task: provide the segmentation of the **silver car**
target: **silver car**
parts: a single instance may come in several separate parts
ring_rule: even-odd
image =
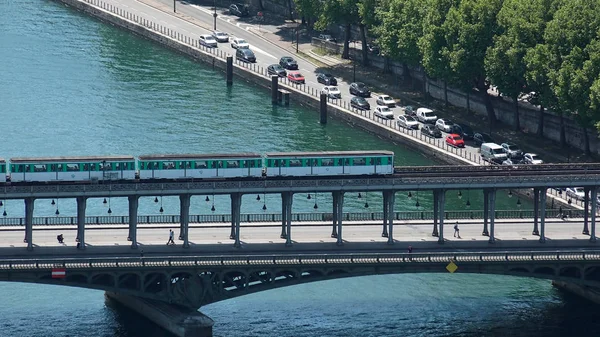
[[[400,127],[410,129],[418,130],[419,128],[419,122],[412,117],[410,116],[404,115],[400,115],[398,116],[397,125]]]

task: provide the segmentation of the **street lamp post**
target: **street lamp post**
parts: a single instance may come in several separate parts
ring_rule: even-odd
[[[299,51],[299,27],[300,23],[297,23],[296,26],[296,53],[300,52]],[[295,19],[294,20],[295,22]]]
[[[176,0],[173,0],[173,8],[175,14],[176,12]]]
[[[355,48],[356,40],[353,40],[353,51],[351,56],[352,56],[353,72],[353,82],[356,82],[356,61],[354,55],[355,57]]]
[[[213,28],[216,32],[217,27],[216,29],[217,21],[217,15],[218,17],[216,10],[216,0],[214,0],[214,11],[213,16],[214,20],[213,24]]]

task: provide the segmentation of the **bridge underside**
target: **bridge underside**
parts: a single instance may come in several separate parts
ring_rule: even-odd
[[[449,273],[446,269],[448,262],[419,262],[407,257],[405,262],[380,265],[354,263],[325,266],[321,264],[253,265],[228,265],[206,267],[198,266],[193,267],[173,266],[150,271],[139,268],[119,268],[102,270],[92,269],[67,270],[66,279],[52,279],[50,270],[46,271],[4,270],[0,272],[0,281],[27,282],[71,286],[95,289],[174,304],[183,308],[194,310],[208,304],[251,293],[298,284],[347,277],[404,273]],[[458,268],[457,273],[498,274],[547,279],[600,288],[600,262],[572,261],[560,261],[544,264],[527,262],[519,263],[512,262],[506,263],[480,261],[471,263],[457,262]]]

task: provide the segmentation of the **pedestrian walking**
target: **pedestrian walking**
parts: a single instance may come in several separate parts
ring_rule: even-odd
[[[175,245],[175,243],[173,239],[174,237],[174,232],[171,230],[170,229],[169,235],[169,239],[167,243],[168,246],[170,244]]]
[[[458,222],[457,220],[454,227],[454,237],[461,238],[459,233],[459,229]]]

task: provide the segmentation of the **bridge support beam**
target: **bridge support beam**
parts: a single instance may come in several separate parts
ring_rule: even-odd
[[[597,187],[594,186],[591,190],[591,201],[592,199],[591,206],[591,225],[590,238],[590,242],[596,242],[596,220],[597,204],[597,200],[598,192]]]
[[[389,212],[389,198],[390,196],[389,191],[383,191],[383,226],[382,237],[389,237],[388,232],[388,224],[389,218],[388,220]]]
[[[438,211],[437,215],[439,222],[439,231],[438,242],[439,244],[443,244],[445,242],[444,237],[444,229],[445,207],[445,195],[446,191],[442,189],[438,190]]]
[[[588,187],[584,187],[584,194],[585,192],[584,199],[584,226],[582,232],[582,234],[587,235],[589,235],[588,223],[589,217],[589,200],[590,188]]]
[[[183,194],[179,196],[180,200],[180,225],[179,240],[183,240],[183,248],[189,248],[189,216],[191,199],[191,195],[187,194]]]
[[[291,192],[285,192],[286,196],[285,200],[286,214],[286,241],[285,245],[289,247],[290,246],[292,245],[291,232],[292,211],[293,199],[293,193]]]
[[[137,241],[137,221],[139,201],[139,196],[128,196],[129,212],[129,235],[128,240],[132,242],[130,247],[133,249],[137,249],[138,246]]]
[[[532,231],[532,235],[534,235],[539,236],[538,223],[539,212],[540,200],[540,189],[538,188],[534,188],[534,220],[534,226]]]
[[[33,219],[34,204],[35,198],[25,198],[24,203],[25,201],[25,225],[26,225],[24,242],[27,242],[27,251],[32,251],[33,249],[32,239]]]
[[[287,237],[287,210],[286,205],[287,203],[287,199],[286,199],[288,195],[285,193],[281,193],[282,204],[281,202],[282,207],[281,216],[282,216],[281,227],[281,231],[280,238],[282,239],[286,239]]]
[[[546,239],[545,238],[545,228],[546,208],[547,188],[543,187],[545,188],[540,188],[540,196],[539,200],[540,208],[540,237],[539,242],[541,243],[545,243]]]
[[[484,198],[483,209],[483,227],[482,236],[489,236],[488,226],[489,212],[489,194],[490,190],[484,188],[483,193]]]
[[[232,193],[231,196],[232,206],[231,210],[232,214],[232,223],[233,221],[235,226],[234,229],[234,247],[238,248],[241,247],[240,234],[241,210],[241,205],[242,193]]]
[[[77,239],[76,237],[77,244],[77,248],[83,250],[85,249],[85,225],[86,209],[87,197],[76,197],[77,207]]]
[[[496,190],[492,189],[488,191],[488,196],[489,204],[488,208],[489,212],[489,219],[490,225],[489,238],[488,242],[491,243],[495,243],[495,210]]]
[[[390,245],[394,244],[393,233],[394,215],[395,193],[394,191],[390,191],[386,192],[383,192],[388,194],[387,218],[388,222],[389,229],[388,236],[388,242],[387,240],[388,245]]]
[[[343,214],[343,210],[344,192],[340,191],[336,191],[338,192],[334,192],[334,197],[337,201],[337,234],[337,240],[336,244],[339,246],[343,246],[342,224]]]
[[[434,213],[433,220],[433,228],[432,235],[433,237],[437,237],[439,236],[438,227],[438,222],[439,202],[439,190],[433,190],[433,215]]]
[[[332,229],[331,238],[337,238],[338,236],[337,228],[338,220],[338,201],[336,197],[336,192],[332,192]]]

